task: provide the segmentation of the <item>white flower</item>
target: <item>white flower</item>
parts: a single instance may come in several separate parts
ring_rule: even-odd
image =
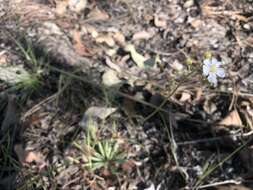
[[[218,61],[218,60],[214,58],[209,58],[211,59],[205,59],[203,62],[203,75],[206,76],[207,76],[208,81],[214,85],[215,86],[217,86],[217,76],[221,78],[224,78],[225,76],[225,71],[224,69],[220,67],[222,63]]]

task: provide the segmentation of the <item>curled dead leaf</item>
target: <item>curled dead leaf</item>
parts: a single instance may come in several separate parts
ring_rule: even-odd
[[[228,114],[223,120],[218,123],[218,126],[231,126],[231,125],[235,126],[239,126],[241,127],[243,125],[241,120],[240,115],[239,115],[237,110],[234,110]]]

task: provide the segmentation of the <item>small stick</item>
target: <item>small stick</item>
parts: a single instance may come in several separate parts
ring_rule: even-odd
[[[225,138],[226,137],[237,137],[241,136],[243,137],[247,137],[253,134],[253,131],[250,131],[250,132],[242,134],[243,135],[239,134],[235,134],[222,136],[218,137],[208,138],[195,140],[182,142],[177,142],[176,144],[179,146],[188,145],[202,143],[214,141],[217,141]]]
[[[197,188],[198,189],[204,189],[209,187],[213,187],[223,185],[232,184],[239,185],[243,182],[236,180],[226,180],[226,181],[211,183],[212,184],[203,185]]]

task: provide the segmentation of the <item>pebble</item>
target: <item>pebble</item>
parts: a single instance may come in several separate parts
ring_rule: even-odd
[[[184,8],[188,8],[193,6],[194,4],[194,0],[189,0],[185,2],[183,6]]]
[[[251,31],[251,26],[248,24],[244,24],[243,27],[244,29],[249,31],[250,29]]]

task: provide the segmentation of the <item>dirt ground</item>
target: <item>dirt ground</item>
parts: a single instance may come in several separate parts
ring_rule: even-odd
[[[0,189],[7,190],[17,189],[22,190],[40,189],[59,190],[173,190],[181,189],[248,190],[253,189],[253,30],[253,0],[247,0],[39,0],[0,0],[0,121],[1,125],[0,136]],[[216,60],[225,72],[224,77],[218,77],[216,86],[205,74],[204,68],[206,60]]]

